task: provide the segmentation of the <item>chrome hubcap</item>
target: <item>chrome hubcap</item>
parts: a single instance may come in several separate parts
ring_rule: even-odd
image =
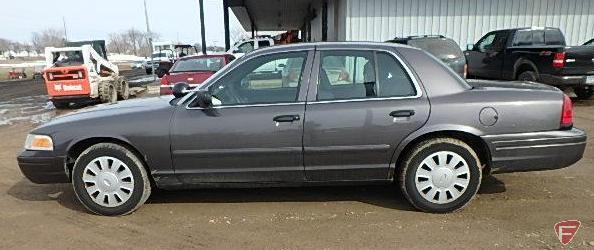
[[[96,204],[107,207],[116,207],[126,202],[131,196],[134,186],[134,179],[132,173],[127,165],[118,159],[113,157],[103,156],[93,160],[85,167],[82,178],[87,192]]]
[[[430,202],[438,204],[443,204],[451,202],[459,198],[466,190],[469,183],[470,173],[469,168],[465,160],[459,154],[449,151],[440,151],[427,156],[417,168],[415,175],[415,181],[416,187],[422,197]]]

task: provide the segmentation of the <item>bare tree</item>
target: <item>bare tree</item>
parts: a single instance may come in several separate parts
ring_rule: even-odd
[[[43,52],[45,47],[60,47],[64,45],[65,41],[63,32],[59,30],[51,28],[49,28],[39,32],[35,32],[32,34],[31,43],[32,47],[38,52]]]
[[[140,31],[134,28],[132,28],[122,32],[114,33],[109,34],[107,45],[109,51],[111,52],[123,54],[132,54],[140,56],[148,56],[150,51],[148,39],[149,35],[145,32]],[[154,40],[159,38],[159,34],[154,33],[150,35]]]
[[[10,49],[10,40],[5,39],[1,38],[0,39],[0,54],[4,54],[4,53],[9,51]]]

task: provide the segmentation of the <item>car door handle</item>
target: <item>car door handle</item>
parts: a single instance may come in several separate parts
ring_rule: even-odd
[[[278,115],[280,116],[275,116],[273,119],[273,121],[278,122],[291,122],[300,120],[300,116],[298,115]]]
[[[410,117],[414,115],[415,113],[415,111],[413,110],[398,110],[396,111],[391,111],[389,115],[395,118]]]

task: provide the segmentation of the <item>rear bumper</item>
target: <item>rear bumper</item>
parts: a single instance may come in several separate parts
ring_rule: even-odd
[[[565,86],[569,87],[574,86],[594,86],[594,83],[587,83],[586,80],[587,76],[585,75],[560,76],[556,75],[545,74],[541,74],[540,76],[541,82],[547,84],[555,86]]]
[[[565,130],[525,133],[516,134],[492,135],[482,137],[488,144],[491,154],[492,161],[491,168],[492,173],[518,172],[546,170],[556,169],[568,167],[582,158],[586,145],[587,136],[585,132],[579,129],[574,128],[570,130]]]
[[[67,173],[64,157],[54,156],[53,157],[52,152],[40,151],[32,151],[24,150],[17,158],[18,164],[21,171],[25,176],[26,178],[35,183],[41,184],[52,183],[66,183],[71,181]]]

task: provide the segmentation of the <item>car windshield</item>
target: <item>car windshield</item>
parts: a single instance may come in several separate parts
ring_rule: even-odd
[[[178,72],[201,71],[217,71],[221,69],[225,64],[224,57],[204,57],[200,58],[191,58],[180,60],[175,64],[171,70],[171,72]]]
[[[459,58],[463,57],[463,53],[459,47],[454,41],[446,39],[420,39],[416,40],[411,40],[408,45],[423,49],[440,59],[452,59]]]
[[[80,65],[84,64],[84,60],[82,55],[82,51],[76,50],[74,51],[66,51],[54,52],[52,53],[53,57],[53,63],[57,66],[69,66]]]

